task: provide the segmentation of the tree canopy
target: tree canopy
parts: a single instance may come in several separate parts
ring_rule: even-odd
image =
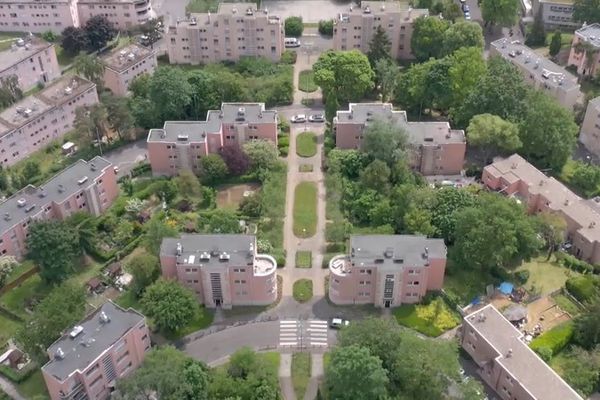
[[[303,31],[304,27],[302,17],[294,16],[290,16],[285,19],[284,24],[285,37],[298,37],[302,36]]]
[[[444,49],[444,40],[445,34],[451,24],[447,21],[439,18],[432,18],[423,16],[418,18],[414,22],[413,33],[411,39],[411,48],[414,55],[418,61],[426,61],[430,58],[438,58],[442,57]]]
[[[370,123],[363,132],[364,138],[361,150],[373,160],[379,160],[385,163],[391,167],[395,162],[404,158],[404,152],[408,140],[405,132],[392,122],[376,119]]]
[[[374,84],[374,74],[369,63],[367,56],[357,50],[343,51],[333,51],[331,50],[321,54],[318,60],[313,66],[314,76],[314,80],[322,89],[326,97],[335,96],[339,102],[357,101],[361,99],[365,93],[373,88]]]
[[[125,265],[125,269],[133,276],[133,281],[130,289],[134,291],[139,297],[146,288],[157,280],[160,275],[160,270],[159,261],[157,257],[144,251],[133,258]]]
[[[573,20],[581,23],[585,22],[590,23],[600,23],[600,0],[574,0],[573,7]]]
[[[481,0],[481,9],[482,17],[486,24],[496,25],[497,24],[506,27],[512,27],[517,20],[518,12],[520,6],[518,0]]]
[[[448,29],[444,32],[443,39],[442,54],[449,55],[460,48],[467,47],[473,47],[477,48],[481,51],[483,49],[484,43],[483,32],[481,26],[477,23],[466,21],[459,21],[449,26]]]
[[[381,25],[378,25],[375,31],[369,44],[369,50],[367,54],[370,64],[374,68],[378,61],[391,58],[391,42],[386,32]]]
[[[185,288],[175,281],[160,279],[146,289],[142,299],[142,306],[145,312],[155,323],[158,327],[167,331],[173,332],[181,328],[191,321],[198,313],[202,312],[198,306],[198,302],[195,296],[189,289]]]
[[[491,156],[495,155],[512,153],[519,149],[522,144],[519,135],[519,129],[514,123],[504,120],[500,117],[490,114],[481,114],[473,117],[467,129],[467,140],[470,145],[479,149],[482,154],[484,164],[487,164]]]

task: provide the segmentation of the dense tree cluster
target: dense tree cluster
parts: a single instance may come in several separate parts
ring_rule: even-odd
[[[431,58],[442,58],[463,47],[475,47],[482,51],[484,43],[483,33],[479,24],[467,21],[462,21],[452,24],[448,21],[444,19],[424,17],[419,17],[414,24],[414,31],[411,40],[411,49],[416,58],[421,62],[429,60]]]
[[[16,75],[9,75],[4,77],[0,78],[0,110],[7,108],[23,98],[23,93],[19,85],[18,78]]]
[[[105,47],[109,41],[113,39],[117,32],[112,23],[105,17],[101,15],[97,15],[90,18],[83,27],[67,27],[61,34],[62,38],[61,45],[66,53],[72,55],[76,55],[82,51],[94,52]]]
[[[317,62],[313,65],[314,77],[314,81],[322,88],[324,95],[327,99],[331,98],[335,99],[339,102],[358,101],[370,90],[374,87],[374,74],[371,68],[368,57],[358,50],[344,51],[335,51],[331,50],[321,54]]]
[[[586,22],[589,24],[592,23],[600,23],[600,0],[574,0],[573,7],[573,19],[581,23]]]

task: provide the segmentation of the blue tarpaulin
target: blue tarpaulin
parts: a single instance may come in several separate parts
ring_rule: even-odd
[[[512,283],[506,282],[502,282],[498,288],[502,294],[509,295],[512,293],[514,286]]]

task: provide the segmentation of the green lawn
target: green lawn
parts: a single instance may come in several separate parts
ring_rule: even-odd
[[[576,272],[570,271],[566,268],[560,265],[555,261],[546,261],[546,257],[542,256],[533,259],[529,262],[524,263],[516,269],[516,271],[525,270],[529,270],[530,276],[524,287],[528,290],[534,289],[543,295],[559,289],[564,286],[565,283],[569,276],[576,275]]]
[[[209,11],[213,12],[217,11],[218,4],[218,0],[191,0],[186,7],[186,11],[189,13],[204,13]]]
[[[295,190],[293,216],[293,230],[296,237],[303,238],[311,237],[316,233],[317,217],[317,188],[315,184],[311,182],[302,182],[295,187]]]
[[[578,305],[571,300],[570,298],[563,294],[559,293],[551,297],[559,307],[563,310],[567,312],[572,316],[578,315],[581,311]]]
[[[312,252],[310,251],[297,251],[296,254],[296,267],[299,268],[311,268],[312,266]]]
[[[312,298],[313,294],[313,284],[312,280],[308,279],[301,279],[294,282],[293,287],[293,296],[295,300],[301,303],[307,302]]]
[[[42,400],[43,399],[49,399],[48,393],[46,389],[46,385],[42,374],[40,369],[26,380],[22,382],[17,385],[17,389],[21,395],[28,399]]]
[[[21,326],[20,323],[6,317],[0,314],[0,346],[2,346],[10,339],[14,337],[14,336]]]
[[[211,325],[214,317],[214,312],[203,307],[200,307],[201,312],[198,312],[195,318],[186,326],[177,331],[173,332],[162,332],[166,339],[172,340],[176,340],[181,338],[196,331],[207,328]]]
[[[310,378],[311,372],[311,357],[310,353],[303,353],[294,353],[292,356],[292,362],[291,369],[292,381],[297,400],[298,399],[304,399],[305,392]]]
[[[19,277],[24,273],[34,267],[34,265],[32,261],[28,260],[18,264],[12,271],[9,275],[6,282],[7,284],[11,282],[12,282]]]
[[[319,88],[314,81],[314,74],[312,70],[302,70],[299,75],[299,90],[305,92],[314,92]]]
[[[131,308],[141,311],[141,305],[133,290],[127,290],[121,294],[116,300],[115,298],[115,303],[122,307],[126,309]]]
[[[458,316],[447,305],[441,298],[436,298],[428,305],[422,305],[406,304],[396,308],[392,311],[399,324],[413,329],[425,335],[432,337],[436,337],[448,330],[453,328],[458,325],[460,321]]]
[[[311,132],[303,132],[297,136],[296,141],[296,150],[297,154],[301,157],[313,157],[317,153],[316,137],[315,133]]]
[[[299,172],[303,173],[312,172],[313,172],[313,165],[311,164],[301,164],[299,167]]]
[[[0,297],[0,303],[5,307],[22,318],[26,319],[30,315],[25,312],[25,308],[28,300],[35,297],[41,298],[50,292],[50,287],[42,282],[39,274],[35,274],[19,285],[6,293]]]
[[[1,32],[0,33],[0,51],[3,51],[11,48],[11,46],[15,39],[17,39],[23,36],[25,34],[21,33]]]

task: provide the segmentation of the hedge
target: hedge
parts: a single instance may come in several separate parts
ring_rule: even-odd
[[[19,371],[17,371],[5,365],[0,365],[0,374],[2,375],[14,383],[20,383],[24,381],[29,378],[32,374],[36,372],[38,368],[36,364],[31,362]]]
[[[272,250],[272,255],[275,259],[277,264],[277,268],[282,268],[285,266],[286,260],[286,249],[277,248]]]
[[[565,284],[566,289],[578,300],[581,302],[586,302],[591,300],[598,292],[598,280],[596,277],[588,275],[582,276],[572,277],[567,280]]]
[[[553,328],[534,339],[530,344],[531,348],[545,357],[548,357],[548,348],[553,357],[557,354],[569,344],[573,336],[574,330],[574,325],[572,321],[568,321]]]
[[[562,252],[557,253],[557,258],[562,265],[568,268],[578,272],[584,273],[591,273],[595,272],[596,268],[592,265],[569,254]]]

